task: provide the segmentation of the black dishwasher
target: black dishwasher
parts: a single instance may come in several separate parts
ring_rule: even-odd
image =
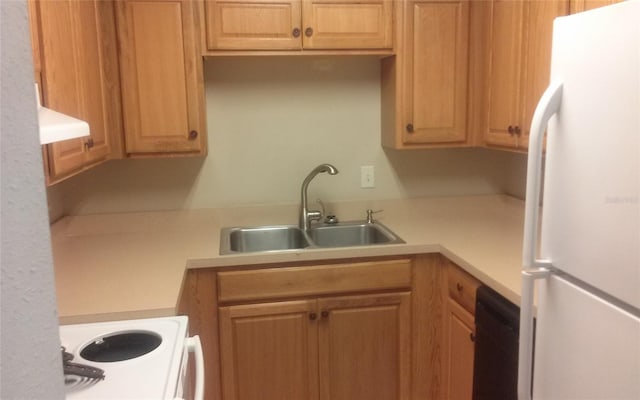
[[[519,335],[519,308],[491,289],[485,286],[480,286],[477,291],[475,318],[476,330],[476,335],[474,359],[473,400],[517,400],[518,343]]]

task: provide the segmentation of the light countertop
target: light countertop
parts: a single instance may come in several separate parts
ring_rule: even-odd
[[[219,234],[221,227],[296,224],[298,205],[237,207],[232,208],[76,216],[65,217],[51,226],[51,230],[59,316],[62,324],[174,315],[186,267],[195,268],[377,256],[404,255],[439,252],[517,305],[520,300],[520,276],[524,210],[524,202],[505,195],[427,198],[327,204],[327,211],[344,221],[364,218],[366,208],[385,210],[374,217],[405,240],[406,244],[226,255],[219,255]]]

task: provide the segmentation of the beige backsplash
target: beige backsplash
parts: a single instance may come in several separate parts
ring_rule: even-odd
[[[306,174],[320,162],[333,163],[341,172],[335,176],[319,175],[310,186],[310,200],[320,198],[328,202],[353,200],[504,193],[524,197],[525,155],[482,149],[448,149],[401,151],[383,150],[380,145],[380,62],[374,57],[293,58],[287,57],[244,58],[217,58],[205,62],[209,155],[203,159],[151,159],[111,161],[48,189],[51,219],[64,215],[219,207],[255,204],[282,204],[298,202],[301,183]],[[376,188],[360,189],[360,169],[362,165],[374,165]]]

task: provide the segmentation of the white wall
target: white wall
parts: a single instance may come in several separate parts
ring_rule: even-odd
[[[400,151],[383,150],[380,145],[380,60],[374,57],[243,57],[210,59],[205,64],[209,154],[205,159],[121,160],[107,163],[50,189],[50,202],[57,213],[80,214],[144,210],[220,207],[236,205],[294,203],[298,201],[301,182],[307,173],[319,163],[330,162],[341,171],[337,176],[319,176],[310,187],[312,199],[318,197],[330,201],[499,193],[523,194],[525,157],[521,155],[482,149],[456,149]],[[374,165],[376,173],[376,188],[360,189],[360,169],[361,165]]]
[[[1,75],[1,132],[0,139],[1,161],[0,223],[1,237],[0,263],[1,267],[0,380],[0,398],[9,400],[18,399],[64,399],[64,391],[53,274],[53,266],[47,216],[41,153],[38,137],[33,82],[33,72],[25,1],[1,1],[0,5]]]

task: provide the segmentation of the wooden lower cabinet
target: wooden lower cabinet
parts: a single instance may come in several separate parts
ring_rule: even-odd
[[[443,286],[445,290],[444,332],[443,345],[444,350],[442,366],[443,388],[443,398],[450,400],[471,400],[473,392],[473,378],[475,343],[475,303],[476,291],[480,283],[453,263],[446,263],[446,282]]]
[[[260,400],[295,399],[318,399],[318,370],[317,317],[315,300],[298,300],[285,302],[243,305],[220,307],[220,338],[223,390],[224,399]]]
[[[408,398],[410,379],[410,293],[403,292],[323,298],[219,307],[220,346],[223,398],[227,400],[313,399],[332,400],[370,399],[388,400]]]
[[[410,293],[393,293],[318,299],[320,318],[318,326],[320,395],[320,400],[348,400],[357,399],[380,400],[407,399],[409,394],[410,374],[410,327]]]
[[[445,347],[445,362],[446,368],[444,372],[445,380],[444,388],[445,392],[444,398],[454,400],[470,400],[472,397],[473,379],[475,327],[474,320],[474,316],[464,309],[457,303],[453,300],[449,299],[445,325],[447,336]]]

